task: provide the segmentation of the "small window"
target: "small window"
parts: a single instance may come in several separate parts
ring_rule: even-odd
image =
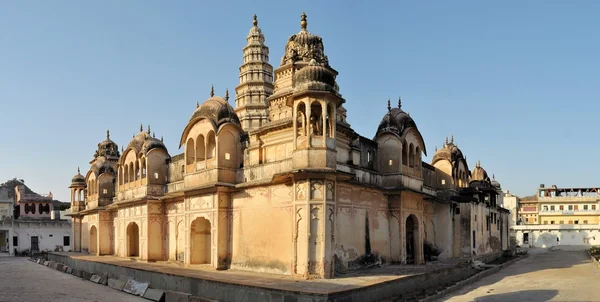
[[[588,210],[588,205],[584,205],[583,208],[584,210]]]
[[[550,221],[550,224],[555,224],[555,221]]]
[[[559,208],[559,210],[562,210],[560,211],[564,210],[564,206],[562,205],[560,205]]]
[[[592,205],[591,208],[592,210],[596,210],[596,205]]]
[[[159,175],[156,171],[154,174],[154,178],[157,179],[159,179]]]
[[[18,236],[13,236],[13,246],[17,246],[19,245],[18,242]]]
[[[548,221],[544,221],[543,224],[548,224]]]
[[[183,164],[181,167],[181,173],[184,173],[185,171],[185,167]]]
[[[579,222],[580,221],[576,220],[575,219],[574,224],[579,224]]]
[[[389,162],[389,166],[392,166],[393,164],[393,160],[390,159]]]
[[[455,208],[455,212],[454,210],[455,214],[455,215],[459,215],[460,213],[460,208],[456,207],[458,208]]]
[[[230,160],[230,153],[225,153],[225,160]]]
[[[569,205],[568,208],[570,211],[573,210],[573,205]]]
[[[552,211],[556,210],[555,209],[555,206],[551,206],[550,209]]]
[[[49,237],[53,237],[53,234],[49,234]]]
[[[445,185],[446,184],[445,179],[442,179],[441,182],[442,185]]]
[[[578,205],[574,205],[574,210],[578,210]]]
[[[70,246],[70,236],[64,236],[63,239],[63,246]]]
[[[474,219],[476,223],[477,221],[477,215],[475,213]]]
[[[588,224],[588,221],[587,220],[583,220],[583,224]]]
[[[559,221],[559,224],[564,224],[564,221]]]
[[[107,189],[103,189],[103,194],[107,194],[108,192],[108,190]]]

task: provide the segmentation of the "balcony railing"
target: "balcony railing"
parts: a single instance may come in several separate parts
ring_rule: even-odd
[[[593,210],[589,209],[587,210],[583,209],[571,210],[546,210],[542,209],[541,211],[540,209],[540,213],[549,214],[560,214],[565,215],[584,214],[591,214],[600,213],[600,211],[598,210]]]
[[[414,167],[414,168],[402,165],[402,170],[401,168],[402,174],[411,176],[419,178],[423,177],[422,176],[422,169],[419,167]]]

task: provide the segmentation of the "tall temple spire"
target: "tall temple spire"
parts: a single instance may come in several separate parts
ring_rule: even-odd
[[[388,111],[391,111],[391,108],[390,99],[388,99],[387,106]]]
[[[214,97],[214,85],[211,85],[210,96],[210,97]]]
[[[401,109],[402,105],[401,97],[399,97],[398,100],[398,108]]]
[[[269,50],[265,43],[265,38],[261,30],[258,26],[258,19],[254,14],[251,28],[247,37],[247,44],[243,49],[243,63],[239,69],[240,84],[236,87],[235,102],[235,111],[241,123],[243,129],[247,131],[257,128],[265,124],[269,121],[269,108],[267,99],[273,92],[274,87],[273,82],[273,68],[269,63]],[[226,100],[229,94],[226,92]]]

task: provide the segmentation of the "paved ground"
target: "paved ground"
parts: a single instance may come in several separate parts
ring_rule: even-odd
[[[71,275],[66,274],[32,262],[22,257],[12,257],[2,253],[0,256],[0,301],[20,302],[55,301],[105,301],[109,302],[120,301],[128,301],[135,302],[147,300],[114,290],[108,287],[90,282]]]
[[[458,302],[466,301],[489,302],[512,301],[600,301],[598,290],[600,286],[600,270],[591,262],[583,248],[575,247],[559,247],[552,250],[532,250],[530,256],[506,268],[495,274],[482,279],[447,297],[440,299],[440,301]]]

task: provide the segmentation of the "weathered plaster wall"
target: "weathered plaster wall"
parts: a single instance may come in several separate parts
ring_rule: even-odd
[[[234,268],[277,273],[291,273],[292,243],[292,237],[294,217],[292,212],[293,186],[280,184],[255,188],[250,188],[232,194],[231,231],[231,267]]]

